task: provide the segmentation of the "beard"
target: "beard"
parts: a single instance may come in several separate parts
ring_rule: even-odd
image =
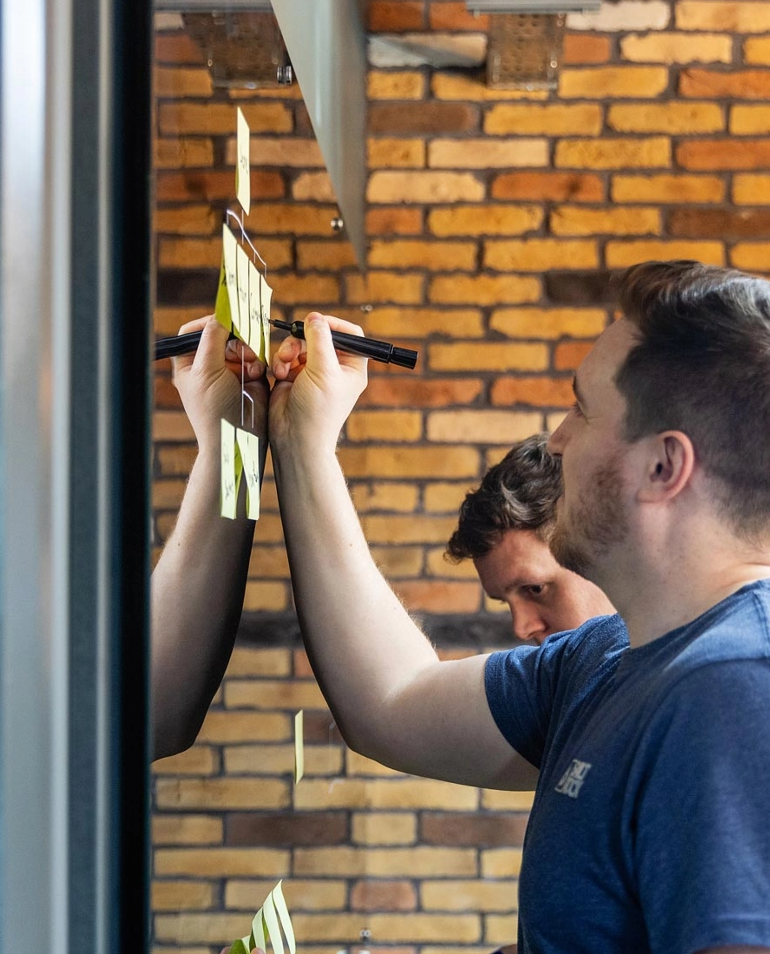
[[[595,583],[599,582],[603,561],[615,546],[623,542],[628,535],[629,523],[622,497],[622,479],[619,454],[596,469],[587,482],[587,488],[572,507],[570,513],[565,513],[565,501],[563,495],[559,502],[555,524],[548,542],[552,553],[557,562],[567,569]]]

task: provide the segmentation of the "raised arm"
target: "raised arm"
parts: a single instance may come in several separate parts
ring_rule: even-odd
[[[329,328],[360,334],[358,327],[338,319],[314,314],[305,319],[306,355],[302,343],[289,337],[274,355],[273,368],[276,380],[270,399],[269,423],[271,446],[299,619],[313,668],[343,735],[350,747],[391,767],[416,774],[487,787],[532,788],[534,769],[511,749],[494,724],[486,700],[483,681],[483,656],[443,663],[381,575],[371,557],[336,457],[336,445],[340,429],[366,382],[366,359],[334,353]]]
[[[196,355],[174,359],[174,380],[198,441],[198,455],[191,472],[174,531],[167,542],[151,578],[151,687],[154,759],[181,752],[194,742],[213,696],[219,686],[230,657],[241,613],[255,522],[245,519],[243,499],[239,502],[239,517],[233,521],[220,516],[220,421],[223,416],[236,425],[241,423],[241,342],[227,341],[227,332],[211,317],[186,324],[180,332],[204,331]],[[268,389],[263,364],[246,348],[245,385],[254,402],[254,430],[260,438],[261,470],[265,460]],[[247,409],[246,425],[251,430],[251,412]]]

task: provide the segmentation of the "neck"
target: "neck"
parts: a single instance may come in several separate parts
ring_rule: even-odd
[[[744,543],[739,549],[713,537],[709,540],[686,543],[681,537],[676,544],[650,549],[647,559],[614,559],[604,581],[599,584],[610,597],[627,626],[631,647],[641,646],[697,618],[709,609],[747,584],[770,577],[770,546],[750,553]]]

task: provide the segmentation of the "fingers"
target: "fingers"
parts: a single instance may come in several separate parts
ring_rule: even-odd
[[[334,357],[335,348],[331,338],[332,329],[363,337],[363,331],[360,326],[335,316],[312,312],[306,316],[304,323],[305,342],[290,335],[285,338],[272,356],[271,369],[277,380],[292,380],[306,360],[307,342],[311,342],[310,346],[314,356],[314,362],[321,368],[328,366],[329,362],[342,363],[353,363],[361,361],[341,351]]]

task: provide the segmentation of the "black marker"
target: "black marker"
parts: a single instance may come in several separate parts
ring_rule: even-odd
[[[390,363],[414,370],[419,352],[413,350],[397,347],[388,342],[344,333],[332,330],[331,335],[334,344],[339,350],[373,359],[385,363]],[[154,356],[156,360],[196,352],[203,331],[198,331],[181,335],[156,339]],[[295,338],[304,339],[304,324],[300,321],[289,323],[278,320],[271,320],[271,324],[281,329],[289,331]]]

